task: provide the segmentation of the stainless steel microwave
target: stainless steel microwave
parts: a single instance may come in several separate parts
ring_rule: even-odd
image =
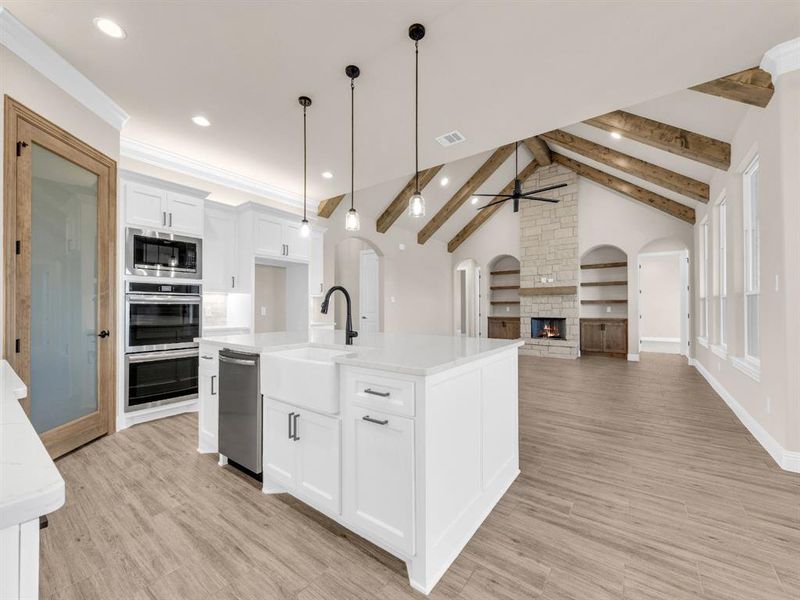
[[[125,266],[126,276],[150,276],[198,280],[202,279],[202,239],[187,237],[169,233],[133,228],[126,228],[126,255]]]

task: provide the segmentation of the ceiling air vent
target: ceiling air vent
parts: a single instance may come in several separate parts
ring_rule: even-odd
[[[444,147],[448,147],[462,142],[466,139],[463,134],[456,130],[454,130],[436,138],[437,142]]]

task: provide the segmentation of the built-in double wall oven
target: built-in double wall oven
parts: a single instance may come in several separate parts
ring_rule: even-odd
[[[125,411],[129,412],[196,398],[198,393],[198,343],[194,340],[202,335],[202,299],[200,284],[127,281],[125,301]]]

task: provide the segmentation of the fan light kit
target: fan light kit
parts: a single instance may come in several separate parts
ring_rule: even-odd
[[[308,221],[306,212],[307,208],[307,154],[306,113],[307,109],[312,103],[311,99],[306,96],[300,96],[298,99],[299,104],[303,107],[303,217],[300,228],[300,235],[307,238],[310,234],[310,226]]]
[[[514,185],[512,194],[475,194],[474,197],[492,197],[498,199],[484,206],[477,208],[480,210],[502,203],[510,199],[513,200],[513,212],[519,212],[519,200],[532,200],[551,203],[558,203],[560,200],[549,198],[537,197],[536,194],[564,187],[566,187],[567,183],[558,184],[523,193],[522,190],[522,183],[519,178],[518,163],[518,148],[519,142],[515,142],[515,174]]]

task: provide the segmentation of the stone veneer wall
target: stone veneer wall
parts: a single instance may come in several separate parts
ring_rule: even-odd
[[[567,182],[567,187],[545,193],[542,197],[551,197],[560,199],[559,204],[554,204],[522,200],[520,208],[520,233],[521,261],[520,288],[534,288],[579,285],[578,210],[578,195],[577,174],[560,165],[552,164],[540,168],[524,182],[523,187],[525,191]],[[520,295],[521,335],[526,344],[519,352],[527,355],[577,358],[579,347],[579,311],[577,294],[564,295]],[[562,317],[567,319],[567,340],[531,339],[531,317]]]

